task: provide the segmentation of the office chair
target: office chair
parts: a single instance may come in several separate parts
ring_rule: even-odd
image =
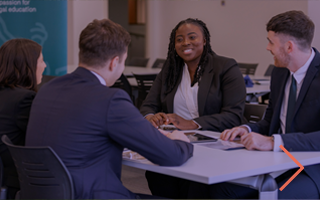
[[[122,74],[119,79],[115,82],[113,86],[110,87],[115,88],[120,88],[126,91],[132,100],[133,104],[135,104],[135,100],[132,92],[132,87],[129,82],[125,75],[123,74]]]
[[[259,65],[257,64],[242,63],[238,63],[239,67],[240,70],[243,75],[254,75],[257,67]]]
[[[264,75],[265,76],[271,76],[273,70],[275,66],[276,65],[270,64],[267,69]],[[267,100],[269,100],[269,94],[271,93],[266,93],[268,94],[265,94],[261,96],[261,100],[263,104],[268,104]]]
[[[267,69],[264,75],[265,76],[271,76],[273,70],[275,66],[272,64],[270,64]]]
[[[20,182],[20,190],[16,197],[23,199],[74,199],[74,191],[72,179],[67,169],[64,164],[59,157],[54,151],[51,147],[47,146],[37,147],[19,146],[13,145],[10,139],[6,135],[2,135],[2,142],[6,144],[12,156],[14,161],[17,168],[18,173]]]
[[[55,78],[59,76],[57,76],[43,75],[41,83],[38,85],[38,90],[45,84]]]
[[[0,192],[0,199],[2,200],[7,198],[7,189],[5,185],[4,187],[3,180],[4,182],[3,177],[3,173],[4,169],[1,157],[0,158],[0,185],[1,183],[0,187],[1,185]]]
[[[149,92],[153,83],[157,75],[156,74],[144,75],[133,74],[136,79],[138,86],[138,93],[137,108],[139,109]]]
[[[133,66],[146,67],[149,60],[149,58],[139,57],[133,57],[128,59],[127,58],[126,65],[129,66]]]
[[[267,105],[261,104],[254,104],[246,103],[245,105],[244,116],[247,120],[250,123],[254,123],[258,122],[263,119]]]
[[[166,60],[167,59],[158,59],[160,58],[156,59],[152,66],[152,68],[162,68]]]

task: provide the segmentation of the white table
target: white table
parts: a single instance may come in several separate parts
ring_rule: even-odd
[[[254,84],[253,87],[246,87],[247,96],[246,99],[247,102],[259,102],[258,98],[270,92],[270,83],[271,77],[261,76],[253,75],[249,75]]]
[[[264,85],[260,85],[254,84],[254,86],[252,87],[246,87],[246,93],[248,94],[252,94],[265,93],[270,92],[270,85],[266,84]],[[129,77],[128,80],[131,86],[136,87],[137,85],[136,79],[133,77]]]
[[[242,178],[249,178],[253,176],[268,174],[273,172],[284,171],[298,167],[290,157],[283,152],[261,151],[249,151],[244,149],[240,150],[227,151],[215,149],[194,145],[194,152],[193,157],[189,159],[186,163],[178,167],[164,167],[155,165],[149,162],[144,163],[128,160],[123,160],[123,164],[125,165],[155,172],[181,178],[207,184],[211,184],[229,181],[234,182],[241,183],[241,179],[243,179],[245,184],[247,180]],[[320,163],[320,152],[289,152],[304,166]]]
[[[270,84],[266,84],[260,85],[254,84],[253,87],[246,87],[246,91],[247,95],[246,98],[246,102],[255,103],[259,103],[259,97],[260,97],[269,93],[270,91]]]
[[[124,75],[128,77],[133,77],[133,74],[146,74],[144,75],[153,74],[158,74],[161,70],[161,68],[149,68],[143,67],[129,66],[125,66],[125,68],[123,72]]]
[[[137,83],[134,77],[133,78],[133,74],[157,74],[162,70],[159,68],[150,68],[131,66],[126,66],[124,70],[123,74],[128,77],[128,80],[131,85],[131,86],[136,87],[137,85]],[[262,84],[260,85],[256,84],[255,83],[253,87],[248,87],[246,88],[247,92],[247,94],[251,94],[264,93],[270,92],[270,84]],[[267,81],[270,80],[270,77],[260,76],[251,76],[250,74],[250,77],[253,81],[258,80],[263,80]]]
[[[253,87],[246,87],[246,90],[247,94],[265,93],[270,92],[270,86],[269,84],[265,84],[261,85],[254,84]]]
[[[270,76],[253,75],[249,75],[249,77],[253,80],[269,80],[270,82],[271,78]]]

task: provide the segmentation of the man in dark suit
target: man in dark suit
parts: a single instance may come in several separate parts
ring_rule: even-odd
[[[181,165],[191,157],[193,152],[193,147],[183,133],[178,131],[171,133],[166,136],[153,127],[139,112],[133,105],[127,93],[120,89],[105,87],[113,85],[123,72],[130,38],[128,32],[119,25],[107,19],[93,21],[81,32],[79,44],[79,67],[72,73],[55,79],[43,86],[34,101],[31,110],[26,139],[26,146],[51,146],[62,159],[71,174],[75,187],[75,199],[108,199],[151,198],[151,196],[134,194],[123,186],[120,179],[121,175],[122,153],[125,147],[137,152],[155,164],[167,166],[174,166]]]
[[[255,124],[249,124],[224,131],[220,138],[224,140],[232,140],[237,136],[241,136],[241,142],[248,150],[277,151],[281,151],[279,146],[282,145],[289,151],[320,151],[320,124],[318,121],[320,118],[320,74],[319,70],[320,66],[320,53],[314,48],[310,48],[314,33],[314,24],[302,11],[289,11],[284,13],[277,15],[270,20],[267,25],[268,36],[267,38],[269,42],[267,48],[274,57],[275,64],[276,68],[272,72],[269,104],[264,119]],[[320,164],[307,166],[283,191],[278,192],[279,199],[305,199],[310,198],[315,199],[319,199],[320,187]],[[213,198],[250,198],[257,196],[257,191],[239,186],[224,183],[211,186],[211,193]],[[276,178],[279,188],[283,185],[298,169],[292,169]],[[235,196],[231,196],[227,194],[235,194]]]

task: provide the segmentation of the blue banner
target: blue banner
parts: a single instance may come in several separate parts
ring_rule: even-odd
[[[15,38],[27,38],[35,41],[43,47],[43,54],[47,67],[43,74],[57,76],[66,74],[67,70],[67,0],[0,0],[0,46],[7,40]]]

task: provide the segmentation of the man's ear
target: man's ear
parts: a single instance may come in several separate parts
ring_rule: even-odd
[[[119,56],[115,56],[115,57],[111,59],[109,66],[109,70],[112,71],[114,71],[115,67],[118,65],[119,61]]]
[[[285,45],[285,49],[287,53],[291,53],[294,49],[295,47],[296,49],[296,45],[293,41],[289,40],[290,41],[287,41]]]

